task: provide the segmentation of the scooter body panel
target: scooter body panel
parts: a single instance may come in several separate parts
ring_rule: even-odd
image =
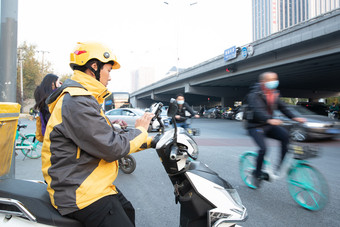
[[[52,226],[63,226],[78,227],[83,226],[78,221],[65,217],[61,216],[59,213],[51,204],[48,192],[47,191],[47,185],[43,183],[39,183],[35,182],[16,179],[5,179],[0,181],[0,198],[17,200],[36,218],[36,222],[47,225]],[[1,210],[8,210],[8,208],[19,210],[13,206],[0,203],[0,213],[2,213]]]
[[[10,216],[0,213],[0,226],[9,227],[51,227],[51,225],[47,225],[35,222],[33,222],[23,218],[14,216]]]

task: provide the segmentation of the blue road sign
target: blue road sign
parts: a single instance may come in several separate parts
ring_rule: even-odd
[[[248,54],[248,52],[247,47],[243,47],[241,50],[241,54],[243,58],[247,58]]]
[[[225,50],[224,53],[224,60],[226,61],[236,58],[236,46],[234,46],[230,48]]]

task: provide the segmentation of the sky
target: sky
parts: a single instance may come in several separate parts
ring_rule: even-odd
[[[187,68],[220,55],[227,49],[235,45],[241,46],[252,42],[252,29],[251,0],[95,0],[19,0],[18,17],[18,45],[25,41],[30,44],[37,45],[37,50],[46,51],[43,58],[52,64],[53,72],[59,76],[72,73],[69,64],[70,54],[74,49],[77,42],[94,41],[100,42],[108,46],[116,56],[121,68],[111,72],[112,81],[108,85],[109,91],[131,91],[131,72],[143,66],[155,68],[156,79],[161,79],[171,67],[178,64],[179,68]],[[36,58],[42,62],[42,54],[37,52]]]

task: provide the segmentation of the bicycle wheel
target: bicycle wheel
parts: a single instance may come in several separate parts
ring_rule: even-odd
[[[258,154],[254,152],[245,152],[244,154],[240,156],[240,160],[239,169],[241,178],[246,185],[251,188],[256,189],[256,187],[253,183],[252,178],[253,180],[253,171],[254,171],[256,167],[257,159]]]
[[[315,168],[305,163],[301,163],[296,166],[290,170],[287,177],[288,187],[290,194],[296,203],[297,203],[301,206],[309,210],[319,210],[323,208],[327,204],[328,200],[328,186],[326,181],[322,174]]]
[[[34,134],[29,134],[25,136],[27,138],[23,138],[21,142],[21,146],[26,146],[29,148],[25,149],[23,147],[21,150],[24,155],[32,159],[36,159],[41,157],[41,153],[42,143],[37,140]]]

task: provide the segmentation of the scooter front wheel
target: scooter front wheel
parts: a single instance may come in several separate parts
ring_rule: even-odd
[[[136,168],[136,162],[135,158],[130,155],[128,155],[119,160],[119,165],[121,170],[126,174],[131,174]]]
[[[246,185],[251,188],[256,189],[256,187],[253,183],[253,172],[256,168],[257,158],[258,154],[254,152],[246,152],[240,156],[239,169],[241,178]]]

